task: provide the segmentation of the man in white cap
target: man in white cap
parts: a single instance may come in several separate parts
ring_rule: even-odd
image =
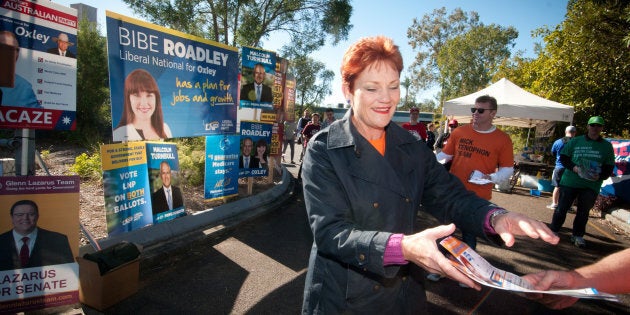
[[[551,150],[551,154],[556,157],[555,167],[553,171],[551,182],[554,187],[552,194],[552,203],[546,207],[549,209],[556,209],[558,204],[559,196],[559,186],[560,180],[565,169],[560,160],[560,153],[565,144],[572,138],[576,135],[576,127],[571,125],[565,128],[565,136],[561,138],[556,140],[553,144]]]
[[[52,40],[57,43],[57,47],[51,48],[46,51],[49,53],[72,58],[76,58],[76,56],[71,52],[67,50],[69,46],[73,46],[75,44],[71,42],[70,43],[68,35],[64,33],[60,33],[58,37],[53,37]]]

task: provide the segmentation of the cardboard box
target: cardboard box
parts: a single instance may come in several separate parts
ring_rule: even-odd
[[[0,176],[15,176],[15,160],[12,158],[4,158],[0,159]]]
[[[79,267],[79,273],[80,283],[79,298],[82,303],[101,311],[132,295],[138,291],[139,272],[139,258],[117,267],[102,275],[101,274],[97,263],[80,257],[76,257]]]

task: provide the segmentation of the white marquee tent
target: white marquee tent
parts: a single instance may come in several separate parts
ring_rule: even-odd
[[[446,101],[443,107],[443,115],[449,119],[455,118],[461,123],[467,123],[471,118],[471,113],[470,108],[474,107],[475,99],[480,96],[485,95],[489,95],[497,99],[498,105],[498,111],[493,124],[531,128],[540,123],[555,121],[572,122],[574,113],[573,107],[549,100],[528,92],[518,86],[505,78],[497,82],[477,92],[464,96]]]

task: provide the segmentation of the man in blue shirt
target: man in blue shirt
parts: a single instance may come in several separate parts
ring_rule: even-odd
[[[552,203],[546,207],[549,209],[556,209],[558,204],[559,196],[559,183],[561,178],[564,171],[564,167],[560,160],[560,153],[565,144],[572,138],[576,135],[576,127],[571,125],[565,128],[565,137],[559,139],[554,142],[551,149],[551,154],[556,157],[555,167],[553,171],[552,178],[551,182],[554,187],[552,194]]]
[[[19,75],[14,73],[1,73],[2,76],[10,75],[14,75],[13,85],[9,84],[6,86],[0,86],[0,105],[36,108],[43,108],[38,102],[32,87],[31,83]],[[2,50],[9,50],[14,53],[14,58],[5,62],[13,62],[13,69],[15,69],[15,65],[19,56],[19,44],[14,34],[9,31],[0,31],[0,46]],[[9,69],[12,67],[7,67],[3,69]]]

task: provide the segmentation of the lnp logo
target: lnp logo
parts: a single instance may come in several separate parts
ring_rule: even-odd
[[[219,126],[219,122],[217,121],[212,121],[214,122],[206,123],[205,126],[205,130],[212,130],[212,131],[216,130]]]

